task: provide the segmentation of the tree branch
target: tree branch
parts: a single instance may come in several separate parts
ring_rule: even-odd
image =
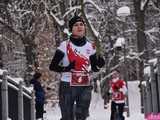
[[[97,52],[97,54],[100,54],[101,48],[100,41],[99,34],[96,33],[95,30],[92,29],[94,29],[87,18],[87,14],[86,16],[84,9],[85,7],[84,0],[81,0],[81,9],[82,15],[83,15],[87,25],[90,31],[93,36],[96,46]]]
[[[21,40],[23,37],[23,35],[19,33],[19,32],[12,28],[14,27],[10,26],[6,23],[1,20],[0,19],[0,23],[5,26],[5,28],[9,29],[10,30],[17,35],[20,36]]]

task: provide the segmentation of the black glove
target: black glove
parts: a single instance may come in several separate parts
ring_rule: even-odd
[[[99,68],[100,66],[100,68],[104,66],[105,63],[104,58],[99,55],[98,57],[97,55],[97,64]]]
[[[105,63],[104,58],[103,60],[103,56],[102,58],[99,54],[98,57],[96,53],[90,56],[91,66],[91,67],[94,72],[98,72],[99,70],[99,68],[103,67]]]
[[[70,62],[70,63],[66,68],[65,66],[63,72],[67,72],[72,71],[70,70],[75,68],[75,61],[74,61]]]
[[[107,92],[107,96],[111,96],[111,93],[109,92]]]

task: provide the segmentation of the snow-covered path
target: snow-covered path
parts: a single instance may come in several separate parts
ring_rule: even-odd
[[[140,94],[138,86],[139,82],[135,81],[131,82],[128,83],[128,88],[129,102],[130,113],[130,117],[125,120],[144,120],[144,114],[141,114],[140,109],[141,109],[140,106]]]
[[[126,120],[144,120],[144,118],[143,114],[140,113],[140,98],[138,86],[138,82],[129,82],[128,84],[129,92],[128,90],[129,98],[130,115],[130,116],[128,119],[126,116]],[[92,98],[90,109],[90,117],[86,120],[109,120],[110,114],[110,104],[108,108],[109,109],[104,109],[103,104],[103,100],[100,95],[101,94],[93,93]],[[52,108],[48,108],[47,113],[44,115],[46,116],[47,120],[59,120],[60,118],[60,111],[58,107],[58,104],[56,107]]]

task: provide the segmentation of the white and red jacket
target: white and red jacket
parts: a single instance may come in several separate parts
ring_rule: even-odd
[[[112,101],[114,101],[116,103],[125,103],[126,93],[127,95],[127,89],[125,81],[121,79],[117,78],[113,79],[112,79],[110,83],[111,89],[110,88],[110,92],[112,95]]]

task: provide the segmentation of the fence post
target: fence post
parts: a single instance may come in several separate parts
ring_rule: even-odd
[[[151,86],[152,100],[152,105],[153,111],[151,112],[155,113],[158,113],[158,103],[157,90],[157,85],[154,72],[153,63],[151,63]]]
[[[141,88],[143,95],[142,93],[142,97],[143,101],[142,99],[143,103],[143,106],[142,107],[144,115],[146,112],[146,94],[145,90],[146,88],[145,83],[142,83]]]
[[[7,72],[3,72],[3,78],[1,79],[3,79],[1,88],[2,92],[2,112],[1,110],[2,114],[2,120],[7,120],[8,118],[8,84],[7,77],[8,73]]]
[[[159,104],[158,109],[159,107],[159,113],[160,111],[160,54],[158,57],[157,64],[158,68],[157,72],[158,76],[157,75],[158,88],[158,95],[159,99],[158,104],[159,102],[158,106]]]
[[[146,100],[147,104],[146,109],[147,107],[146,114],[146,115],[152,112],[152,102],[151,89],[151,85],[149,81],[149,77],[146,75],[145,74],[146,86]]]
[[[23,102],[23,88],[22,81],[20,81],[19,85],[18,98],[18,120],[24,120],[24,115]]]
[[[31,120],[35,120],[36,117],[35,112],[35,94],[34,90],[32,90],[31,97],[32,97],[31,102]]]

